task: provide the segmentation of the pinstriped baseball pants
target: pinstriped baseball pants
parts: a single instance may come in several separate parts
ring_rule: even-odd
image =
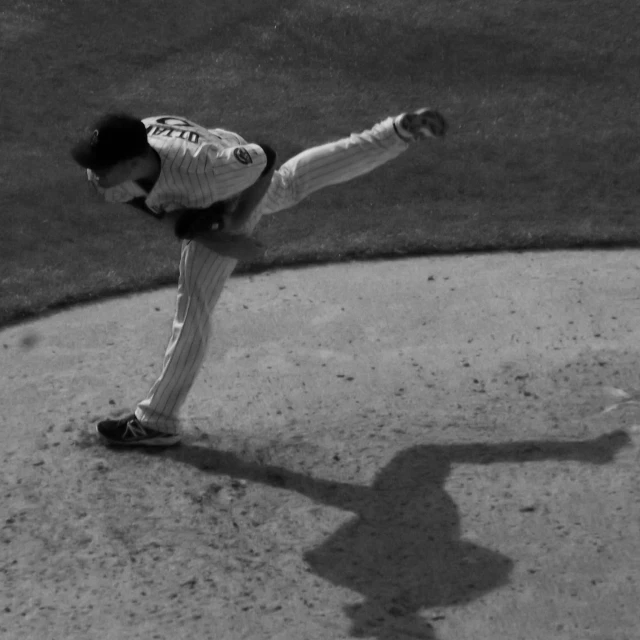
[[[184,242],[182,248],[176,308],[169,343],[165,354],[161,373],[144,400],[138,404],[135,414],[142,423],[163,432],[178,432],[180,428],[179,413],[202,365],[211,333],[211,315],[227,280],[237,265],[237,259],[220,256],[195,242]],[[289,208],[324,187],[345,182],[367,173],[401,154],[409,144],[395,133],[395,118],[388,118],[370,130],[306,150],[284,163],[274,175],[267,193],[254,212],[247,226],[252,230],[263,216]]]

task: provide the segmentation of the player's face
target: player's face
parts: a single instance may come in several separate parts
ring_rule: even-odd
[[[97,170],[92,171],[96,178],[98,185],[102,188],[108,188],[113,187],[133,179],[136,164],[134,159],[129,160],[125,160],[105,169]]]

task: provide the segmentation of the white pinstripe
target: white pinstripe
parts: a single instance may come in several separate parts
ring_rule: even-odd
[[[178,415],[201,367],[211,332],[210,317],[228,278],[237,264],[237,260],[219,256],[197,243],[185,242],[182,249],[177,302],[172,333],[165,356],[162,371],[146,398],[138,404],[135,414],[140,421],[160,431],[177,432],[180,426]],[[312,193],[327,186],[344,182],[369,172],[399,155],[408,147],[408,143],[396,134],[393,118],[389,118],[367,131],[307,150],[285,162],[274,175],[269,189],[247,225],[249,231],[255,227],[262,215],[270,214],[291,207]]]

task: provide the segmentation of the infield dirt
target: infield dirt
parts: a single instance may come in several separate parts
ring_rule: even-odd
[[[0,638],[112,639],[331,640],[346,638],[473,640],[634,640],[640,627],[640,496],[638,443],[640,437],[639,296],[640,252],[590,252],[475,255],[347,264],[277,271],[231,279],[214,315],[215,335],[208,360],[185,409],[185,437],[182,446],[161,452],[116,451],[99,444],[93,428],[100,418],[130,411],[159,373],[173,311],[173,288],[74,309],[0,332],[1,417]]]

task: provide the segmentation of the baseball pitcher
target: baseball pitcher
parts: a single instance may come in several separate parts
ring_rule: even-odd
[[[262,216],[289,208],[319,189],[356,178],[401,155],[414,141],[444,137],[449,125],[437,110],[423,109],[383,120],[369,130],[306,150],[275,169],[276,154],[268,145],[248,144],[240,135],[221,129],[206,129],[182,117],[162,116],[139,120],[123,113],[104,116],[71,151],[76,162],[86,169],[89,180],[108,202],[128,203],[171,225],[177,236],[183,239],[176,309],[170,338],[159,377],[133,413],[121,419],[107,419],[97,424],[97,431],[107,444],[126,446],[169,446],[179,443],[181,427],[179,413],[201,367],[211,332],[210,317],[226,281],[239,261],[259,250],[250,236]]]

